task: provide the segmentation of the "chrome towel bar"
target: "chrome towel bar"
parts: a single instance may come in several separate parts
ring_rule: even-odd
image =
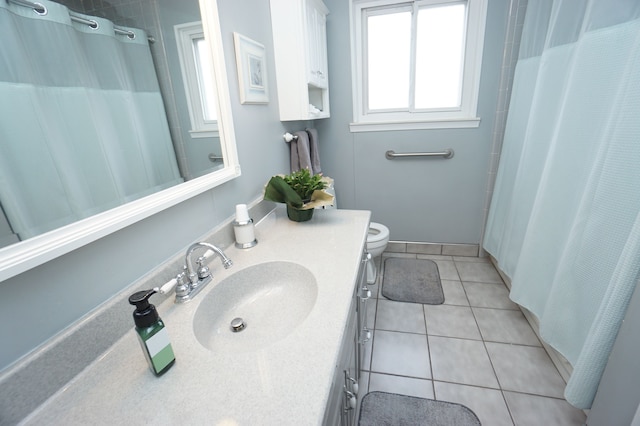
[[[385,152],[385,157],[390,160],[397,158],[412,157],[442,157],[446,159],[451,159],[454,155],[454,149],[448,148],[441,152],[423,152],[401,153],[395,153],[392,149]]]

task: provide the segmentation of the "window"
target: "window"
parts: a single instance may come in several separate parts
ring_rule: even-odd
[[[211,58],[207,43],[204,37],[202,22],[195,22],[175,26],[176,39],[187,100],[191,123],[191,136],[195,138],[206,137],[218,137],[216,89]]]
[[[351,126],[352,131],[434,128],[477,127],[480,120],[476,115],[486,12],[486,0],[423,0],[411,2],[394,0],[352,0],[353,13],[352,34],[355,56],[353,62],[354,99],[354,122]]]

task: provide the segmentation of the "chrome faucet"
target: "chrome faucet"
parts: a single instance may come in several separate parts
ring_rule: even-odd
[[[187,266],[188,277],[191,284],[196,286],[202,278],[210,277],[209,268],[203,265],[204,260],[208,257],[207,252],[202,256],[198,258],[196,262],[198,266],[197,270],[194,269],[191,256],[194,251],[200,247],[205,247],[212,251],[220,256],[224,268],[227,269],[233,265],[233,262],[225,255],[221,249],[211,244],[204,242],[197,242],[188,247],[185,257],[185,262]]]
[[[207,258],[213,254],[217,254],[220,258],[225,269],[230,268],[233,264],[232,260],[227,257],[222,250],[214,245],[204,242],[197,242],[188,247],[185,257],[185,270],[176,277],[177,285],[175,288],[176,296],[176,303],[182,303],[190,300],[198,294],[203,287],[210,282],[212,278],[209,267],[203,264]],[[197,258],[196,263],[197,267],[195,267],[192,258],[193,253],[201,246],[208,249],[203,255]]]

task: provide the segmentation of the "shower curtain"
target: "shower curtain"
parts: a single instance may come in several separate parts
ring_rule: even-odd
[[[590,407],[614,340],[639,277],[640,265],[640,3],[636,0],[537,0],[528,3],[497,178],[485,233],[484,248],[496,258],[500,267],[512,280],[511,298],[537,316],[543,339],[562,354],[574,367],[565,391],[566,400],[578,408]]]
[[[0,0],[0,202],[15,233],[25,239],[76,221],[181,182],[146,34],[140,29],[124,28],[130,35],[115,32],[113,23],[104,19],[78,14],[57,3],[39,0],[45,10],[39,10]],[[95,20],[97,29],[77,20]]]

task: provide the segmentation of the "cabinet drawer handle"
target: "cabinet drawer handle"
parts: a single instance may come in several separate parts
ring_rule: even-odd
[[[345,411],[351,410],[356,408],[357,404],[357,399],[355,395],[353,393],[346,389],[344,389],[345,395],[347,399],[347,404],[349,404],[345,407]]]
[[[358,394],[359,386],[358,381],[355,379],[351,377],[347,376],[347,380],[352,383],[351,386],[351,388],[354,394],[356,395]]]
[[[364,344],[368,342],[371,338],[371,332],[368,328],[364,327],[363,328],[362,333],[365,337],[362,339],[361,344]]]

